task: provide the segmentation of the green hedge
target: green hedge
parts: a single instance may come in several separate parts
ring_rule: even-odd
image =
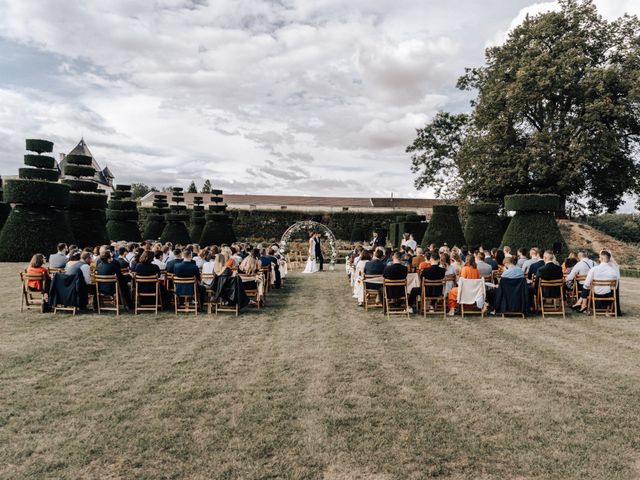
[[[67,164],[64,168],[64,175],[76,177],[93,177],[95,174],[95,170],[92,166],[76,165]]]
[[[236,237],[231,224],[227,221],[216,221],[208,219],[205,225],[198,243],[202,246],[210,246],[215,245],[230,244],[236,241]]]
[[[130,192],[131,190],[131,185],[120,184],[115,186],[115,190],[117,191],[126,192]]]
[[[468,209],[468,217],[465,225],[465,229],[464,233],[467,244],[471,247],[483,246],[489,248],[498,247],[501,243],[504,232],[501,219],[498,215],[499,205],[492,203],[480,203],[482,204],[471,205]]]
[[[93,176],[96,170],[92,167],[93,160],[91,156],[82,155],[78,154],[68,154],[65,158],[67,165],[87,166],[91,166],[94,173],[90,174]]]
[[[460,221],[458,215],[458,207],[454,205],[435,205],[433,208],[433,214],[421,243],[424,247],[433,244],[441,246],[445,243],[451,247],[455,245],[459,247],[467,243],[466,242]]]
[[[568,252],[568,248],[555,219],[553,214],[546,212],[536,212],[525,211],[521,212],[517,212],[511,221],[502,239],[501,246],[508,245],[514,251],[519,248],[524,248],[529,249],[533,247],[537,247],[543,250],[549,249],[553,250],[554,243],[560,243],[561,247],[561,251],[564,255]]]
[[[59,178],[59,171],[56,169],[34,168],[19,168],[18,175],[20,179],[35,180],[44,180],[52,182],[56,182]]]
[[[640,215],[636,214],[601,214],[603,215],[591,216],[586,219],[586,223],[603,232],[621,241],[633,243],[640,243]]]
[[[367,234],[364,227],[361,223],[358,222],[354,224],[350,237],[350,241],[354,243],[359,242],[363,242],[367,240]]]
[[[52,152],[54,144],[51,141],[39,139],[26,139],[26,150],[36,152],[39,154],[47,152]]]
[[[397,245],[400,245],[403,237],[403,233],[408,233],[413,235],[415,240],[420,244],[429,224],[425,222],[412,222],[406,221],[404,222],[400,222],[396,224],[397,236],[398,240]],[[420,216],[414,216],[416,217],[420,218]],[[410,216],[406,217],[409,218]]]
[[[72,191],[81,192],[96,192],[98,189],[98,185],[96,181],[90,180],[68,179],[63,179],[61,183],[68,185]]]
[[[6,203],[12,203],[29,205],[50,206],[54,206],[63,207],[68,205],[70,196],[69,187],[63,184],[39,180],[10,179],[4,182],[4,187],[3,198]]]
[[[106,216],[107,220],[122,221],[137,221],[138,217],[138,213],[137,210],[112,210],[108,209],[106,212]]]
[[[11,207],[8,203],[0,202],[0,231],[1,231],[5,223],[11,212]]]
[[[174,245],[177,244],[185,245],[191,243],[191,238],[188,231],[186,226],[183,222],[177,221],[168,221],[165,226],[160,237],[160,242],[164,243],[169,242],[173,243]]]
[[[553,194],[517,194],[513,195],[505,196],[505,210],[510,211],[519,211],[523,212],[527,211],[540,212],[554,212],[558,210],[559,206],[560,196]]]
[[[24,154],[24,165],[41,168],[54,169],[56,166],[56,162],[54,158],[49,156],[28,154]]]
[[[131,200],[131,194],[130,192],[120,191],[114,191],[110,193],[110,200]]]
[[[108,244],[110,240],[106,228],[106,220],[104,210],[77,209],[69,209],[67,212],[67,217],[71,228],[75,237],[75,243],[82,248],[88,247],[93,248],[101,245]]]
[[[114,241],[140,242],[141,236],[137,221],[131,221],[109,220],[106,225],[109,238]]]
[[[165,226],[164,220],[156,220],[152,219],[157,217],[154,215],[144,226],[142,236],[143,240],[158,240],[161,236]]]
[[[11,262],[28,262],[34,253],[41,253],[47,256],[56,251],[57,244],[61,242],[70,243],[75,243],[75,239],[65,217],[64,211],[50,207],[37,207],[22,205],[17,205],[11,212],[0,233],[0,261]]]
[[[69,210],[102,210],[106,209],[107,197],[105,194],[85,192],[71,192],[69,198]]]
[[[137,206],[136,201],[130,200],[110,200],[108,204],[108,208],[112,210],[136,210]]]

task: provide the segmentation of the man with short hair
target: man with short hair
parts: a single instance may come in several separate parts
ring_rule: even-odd
[[[531,279],[536,273],[539,268],[544,265],[545,262],[540,258],[538,248],[534,247],[530,249],[530,259],[524,262],[522,268],[527,278]]]
[[[432,256],[428,267],[421,270],[420,277],[422,279],[433,281],[441,281],[445,278],[446,269],[440,265],[440,257]],[[410,291],[409,302],[409,306],[413,308],[417,297],[421,294],[421,287],[415,287]],[[438,296],[442,294],[442,286],[438,287],[428,287],[427,296]]]
[[[516,265],[522,269],[523,269],[524,272],[524,264],[528,261],[526,249],[524,248],[519,248],[517,251],[517,261]]]
[[[84,280],[87,285],[91,284],[91,271],[90,266],[93,256],[90,251],[83,251],[80,256],[80,260],[67,269],[66,273],[69,275],[75,275],[78,271],[82,272]]]
[[[64,243],[59,243],[57,246],[57,253],[51,254],[49,257],[49,268],[53,268],[64,269],[68,261],[67,252],[67,245]]]
[[[503,265],[506,267],[501,276],[503,278],[524,278],[524,273],[522,269],[514,263],[514,259],[512,255],[504,258]]]
[[[412,233],[409,233],[409,236],[407,241],[405,242],[405,246],[409,248],[413,251],[415,252],[417,248],[417,243]]]
[[[582,276],[586,277],[591,269],[595,266],[594,262],[589,258],[587,252],[583,250],[580,250],[577,255],[578,261],[574,266],[569,274],[566,279],[567,286],[571,287],[576,276]],[[584,282],[579,282],[579,294],[582,290]],[[578,301],[573,307],[579,307],[579,302]]]
[[[179,253],[181,259],[172,264],[172,269],[175,277],[186,278],[195,276],[198,284],[198,298],[200,302],[203,297],[204,299],[205,287],[200,285],[200,271],[195,263],[192,259],[192,251],[188,248]],[[192,285],[180,284],[175,284],[175,293],[179,295],[191,295],[194,293]],[[167,264],[167,269],[170,267]]]
[[[590,270],[584,283],[580,301],[577,306],[580,307],[580,312],[587,312],[587,304],[592,282],[595,280],[604,281],[619,281],[620,277],[619,270],[610,262],[611,258],[611,252],[604,250],[600,252],[600,264],[594,267]],[[612,289],[608,286],[594,286],[594,295],[596,299],[610,296]]]
[[[491,275],[493,270],[491,266],[485,262],[485,255],[483,251],[478,251],[475,256],[476,256],[476,266],[479,272],[482,277],[486,277]]]
[[[167,273],[174,273],[174,269],[176,264],[181,263],[183,260],[183,254],[182,249],[177,247],[173,251],[173,259],[166,262],[166,269]],[[190,255],[190,250],[189,253]]]
[[[402,280],[407,278],[408,272],[408,268],[402,264],[402,255],[400,251],[395,251],[392,256],[392,263],[386,266],[383,273],[384,279],[391,280]],[[387,290],[387,294],[390,299],[396,299],[401,298],[406,295],[406,288],[402,287],[389,287]]]
[[[543,259],[543,265],[536,270],[536,275],[533,293],[537,294],[539,282],[541,279],[547,281],[563,279],[563,274],[562,267],[556,263],[553,251],[548,250],[544,252]],[[543,294],[546,296],[559,296],[559,288],[555,287],[549,287],[543,290]]]

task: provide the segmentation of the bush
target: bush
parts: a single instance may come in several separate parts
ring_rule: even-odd
[[[621,241],[633,243],[640,243],[640,215],[636,214],[605,214],[601,215],[593,216],[587,218],[587,223],[597,229]]]
[[[228,218],[222,215],[207,215],[207,221],[204,227],[199,243],[202,246],[206,246],[226,244],[230,244],[236,241],[236,237]]]
[[[469,246],[474,247],[481,245],[488,248],[498,247],[501,243],[502,238],[504,233],[501,220],[498,214],[499,205],[491,203],[480,203],[482,204],[471,205],[468,209],[468,216],[464,232],[466,241]]]
[[[137,221],[138,215],[137,210],[112,210],[108,209],[106,212],[106,216],[107,220],[120,221]]]
[[[164,220],[153,220],[158,217],[152,216],[146,224],[143,229],[142,238],[145,240],[159,240],[161,236],[165,226]]]
[[[435,205],[433,208],[433,214],[425,233],[421,244],[427,246],[433,243],[439,247],[446,243],[450,246],[463,246],[466,242],[458,214],[458,207],[454,205]]]
[[[354,243],[357,242],[363,242],[367,240],[367,235],[364,229],[362,224],[356,222],[352,230],[350,238],[350,241]]]
[[[75,242],[80,248],[90,247],[92,248],[101,245],[108,244],[110,240],[106,228],[106,220],[104,210],[80,209],[69,209],[67,212],[67,217],[71,228],[75,237]]]
[[[39,139],[26,139],[26,150],[29,151],[36,152],[39,154],[47,152],[53,152],[53,142],[45,140]]]
[[[54,158],[49,156],[28,154],[24,154],[24,165],[41,168],[54,169],[56,166],[56,162]]]
[[[121,185],[116,185],[115,189],[117,193],[118,192],[131,192],[131,185],[119,184]]]
[[[510,211],[518,211],[523,212],[527,211],[538,212],[556,212],[559,207],[559,196],[554,194],[517,194],[513,195],[505,196],[505,210]]]
[[[110,193],[110,200],[131,200],[131,192],[119,191],[117,190]]]
[[[123,240],[129,242],[139,242],[141,238],[140,232],[137,221],[131,221],[109,220],[106,225],[109,238],[114,241],[119,241]]]
[[[70,196],[68,185],[39,180],[10,179],[4,182],[4,191],[3,195],[5,203],[11,203],[28,205],[49,206],[63,207],[68,205]]]
[[[104,210],[107,202],[107,197],[105,194],[85,192],[71,192],[69,198],[69,210],[89,210],[93,209],[98,210]]]
[[[41,253],[46,256],[55,252],[58,243],[63,242],[70,244],[76,242],[65,217],[64,211],[52,207],[38,206],[16,205],[9,216],[0,234],[0,261],[11,262],[28,262],[34,253]]]
[[[67,164],[64,168],[64,175],[76,177],[93,177],[95,174],[95,169],[91,166],[77,165]]]
[[[136,201],[130,200],[110,200],[108,204],[108,208],[114,210],[136,210],[137,205]]]
[[[59,178],[59,171],[56,169],[34,168],[19,168],[18,173],[19,178],[21,179],[44,180],[52,182],[56,182]]]
[[[8,203],[0,202],[0,231],[1,231],[5,223],[11,212],[11,207]]]
[[[84,155],[78,154],[70,154],[65,157],[67,165],[68,164],[82,166],[91,166],[93,173],[86,176],[94,176],[95,170],[92,165],[93,161],[92,157]]]
[[[178,244],[185,245],[191,243],[191,239],[188,231],[186,226],[183,222],[179,221],[167,221],[167,222],[160,236],[160,242],[163,243],[170,242],[174,244]]]
[[[98,189],[98,185],[96,181],[90,180],[68,179],[63,179],[61,183],[68,185],[72,191],[81,192],[96,192]]]

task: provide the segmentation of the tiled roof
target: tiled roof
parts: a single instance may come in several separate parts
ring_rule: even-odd
[[[99,183],[106,186],[110,186],[110,184],[107,177],[114,178],[108,168],[102,169],[97,162],[83,139],[81,139],[79,143],[70,151],[68,155],[79,155],[90,156],[92,159],[92,166],[95,170],[94,180]],[[65,157],[59,164],[60,171],[63,172],[67,162]]]

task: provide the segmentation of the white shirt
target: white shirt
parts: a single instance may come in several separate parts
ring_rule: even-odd
[[[405,244],[405,246],[411,248],[411,249],[414,253],[417,247],[417,243],[416,240],[409,239]]]
[[[135,254],[134,252],[130,252],[126,254],[125,259],[130,263],[135,258]]]
[[[566,279],[567,283],[571,283],[576,276],[587,276],[589,272],[594,266],[594,262],[590,259],[586,258],[581,260],[574,266],[569,274]]]
[[[160,260],[161,259],[154,258],[154,261],[153,259],[152,264],[154,264],[158,266],[161,271],[167,270],[166,269],[166,263]]]
[[[601,263],[590,270],[584,283],[584,288],[589,288],[593,280],[607,281],[614,280],[619,280],[619,270],[609,263]],[[597,286],[593,288],[596,295],[606,295],[611,293],[611,288],[607,286]]]
[[[214,263],[213,261],[209,261],[207,262],[203,262],[202,267],[202,274],[213,274],[214,272]],[[213,280],[207,280],[202,282],[206,283],[204,284],[211,285],[213,281]]]
[[[195,255],[194,257],[193,255],[193,260],[196,265],[198,268],[202,268],[204,262],[202,258],[197,255]]]

